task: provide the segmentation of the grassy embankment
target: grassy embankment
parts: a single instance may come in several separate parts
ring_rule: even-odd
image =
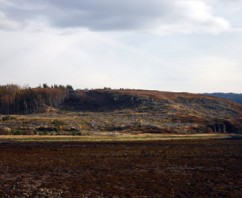
[[[100,135],[98,134],[96,135],[74,136],[65,136],[43,135],[6,135],[0,136],[0,141],[41,141],[45,142],[45,141],[49,142],[50,141],[69,141],[90,142],[105,142],[126,141],[151,141],[172,140],[179,140],[200,139],[221,139],[238,138],[242,138],[242,135],[232,134],[184,134],[180,135],[176,134],[134,134],[136,135],[130,134],[126,134],[112,135],[104,134]]]

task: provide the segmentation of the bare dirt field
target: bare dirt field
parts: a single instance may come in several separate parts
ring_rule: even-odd
[[[154,141],[86,142],[20,142],[5,140],[0,141],[0,197],[116,197],[232,197],[242,197],[242,138],[234,139],[170,140]]]

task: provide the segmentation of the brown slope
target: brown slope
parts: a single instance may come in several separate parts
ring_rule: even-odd
[[[242,125],[242,105],[232,102],[228,100],[200,94],[166,92],[142,90],[94,90],[86,91],[80,90],[75,92],[65,104],[65,108],[67,107],[72,110],[98,112],[113,112],[125,110],[128,117],[128,113],[133,116],[131,124],[125,121],[121,121],[113,124],[113,130],[138,130],[150,132],[175,132],[179,133],[184,132],[226,132],[241,133]],[[114,112],[114,117],[117,116],[119,120],[126,119],[118,117]],[[111,130],[109,126],[107,130]]]
[[[53,131],[53,133],[66,132],[75,133],[104,131],[161,133],[209,133],[213,132],[220,133],[242,133],[242,105],[232,102],[228,100],[200,94],[166,92],[142,90],[123,90],[100,89],[98,90],[69,90],[64,99],[57,103],[49,102],[50,97],[45,93],[44,109],[47,111],[41,114],[11,117],[0,115],[0,127],[3,127],[2,131],[5,133],[4,127],[8,127],[14,133],[40,133]],[[38,102],[35,97],[30,97],[28,93],[25,99],[25,94],[21,99],[29,104],[35,105],[24,105],[28,107],[28,113],[39,113]],[[19,102],[13,105],[18,107]],[[21,111],[15,113],[21,114]]]

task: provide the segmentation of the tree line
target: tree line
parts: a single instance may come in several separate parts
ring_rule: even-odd
[[[48,106],[52,107],[56,107],[64,102],[68,98],[70,93],[73,89],[71,85],[64,86],[62,85],[57,85],[49,86],[46,84],[41,85],[35,88],[27,87],[21,87],[17,85],[12,84],[8,85],[4,85],[0,86],[0,114],[10,114],[19,113],[24,114],[44,111]]]

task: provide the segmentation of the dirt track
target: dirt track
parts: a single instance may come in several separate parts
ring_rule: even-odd
[[[74,142],[58,142],[44,143],[32,142],[28,143],[10,142],[0,142],[0,197],[111,197],[115,196],[124,197],[242,197],[242,139],[231,139],[229,140],[182,140],[147,142],[86,143]]]

